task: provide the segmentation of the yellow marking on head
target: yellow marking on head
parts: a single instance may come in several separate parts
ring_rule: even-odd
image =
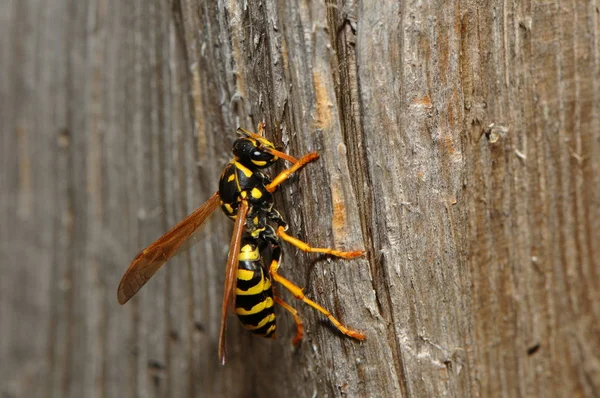
[[[273,301],[271,297],[267,297],[267,299],[259,303],[254,306],[249,310],[240,307],[236,307],[236,314],[241,315],[251,315],[256,314],[264,310],[265,309],[273,306]]]
[[[258,248],[258,247],[250,245],[251,244],[245,244],[241,249],[239,254],[238,255],[238,261],[254,261],[259,259],[260,258],[260,254]]]
[[[257,238],[259,237],[260,233],[264,231],[266,229],[264,226],[263,228],[255,229],[251,234],[252,237]]]
[[[247,196],[247,192],[245,191],[241,191],[240,195],[245,199]]]
[[[258,166],[264,166],[268,163],[266,161],[258,160],[251,160],[252,162],[253,163]]]
[[[239,269],[238,268],[237,275],[237,279],[241,280],[246,281],[252,280],[254,276],[254,272],[249,270]]]
[[[234,211],[231,205],[227,203],[223,203],[225,204],[222,204],[224,208],[225,208],[227,212],[231,214],[231,213],[235,212]]]
[[[275,319],[275,314],[273,313],[271,313],[260,321],[258,325],[254,326],[255,325],[245,325],[246,329],[250,330],[254,330],[262,328],[262,327],[271,322]]]
[[[238,169],[243,172],[246,177],[251,177],[253,173],[251,170],[244,166],[240,163],[236,161],[235,160],[234,164],[236,167]]]
[[[259,282],[256,285],[245,291],[240,289],[239,287],[236,287],[236,295],[245,296],[261,294],[263,293],[263,289],[264,283]]]
[[[257,215],[253,220],[253,224],[256,225],[258,225],[259,221],[259,219]]]
[[[259,199],[261,198],[263,194],[262,193],[258,188],[254,187],[251,192],[251,196],[255,199]]]
[[[227,178],[227,182],[230,182],[234,180],[235,178],[235,174],[232,174]]]

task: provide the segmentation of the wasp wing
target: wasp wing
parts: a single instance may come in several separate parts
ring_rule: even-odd
[[[224,292],[222,307],[221,326],[219,340],[218,357],[223,366],[225,363],[225,339],[227,324],[227,316],[230,309],[230,304],[234,304],[237,277],[236,273],[238,266],[238,257],[240,249],[242,236],[245,229],[246,218],[248,211],[248,201],[242,200],[238,208],[235,224],[231,240],[226,268],[226,272]]]
[[[209,216],[220,205],[220,197],[216,192],[201,206],[148,247],[140,252],[132,262],[120,281],[117,294],[119,303],[124,304],[141,289],[144,285],[166,261],[197,242],[195,238],[201,227]]]

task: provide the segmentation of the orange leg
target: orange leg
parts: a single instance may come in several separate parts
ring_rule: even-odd
[[[278,274],[279,263],[275,258],[271,263],[269,270],[271,276],[274,280],[282,285],[287,289],[298,299],[325,315],[338,330],[345,335],[359,340],[363,340],[367,337],[363,333],[350,329],[343,325],[326,309],[304,295],[303,290],[292,282]]]
[[[272,182],[266,186],[267,192],[274,192],[278,186],[290,177],[290,175],[306,165],[308,163],[315,160],[319,157],[318,153],[314,152],[305,155],[294,163],[293,166],[288,169],[284,170],[274,178]]]
[[[296,310],[280,298],[274,295],[274,301],[288,311],[292,316],[295,322],[297,330],[297,334],[293,340],[293,345],[298,345],[303,337],[303,324]]]
[[[305,252],[316,253],[321,253],[343,258],[350,259],[361,256],[365,253],[363,250],[347,251],[340,251],[328,248],[315,248],[310,246],[306,243],[298,239],[287,234],[284,227],[280,226],[277,230],[277,235],[283,240],[293,245],[299,249]]]

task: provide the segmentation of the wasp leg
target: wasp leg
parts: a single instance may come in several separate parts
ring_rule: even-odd
[[[276,223],[278,227],[281,226],[285,230],[289,229],[288,228],[287,222],[285,221],[281,215],[277,210],[273,208],[268,214],[269,219],[275,223]],[[275,231],[273,231],[273,235],[276,235]]]
[[[288,169],[284,170],[280,173],[265,187],[268,192],[274,192],[278,186],[290,177],[290,175],[306,165],[308,163],[315,160],[319,157],[318,153],[314,152],[305,155],[296,162],[293,166]]]
[[[283,226],[278,227],[276,232],[279,237],[283,240],[293,245],[299,249],[305,252],[317,253],[321,253],[343,258],[350,259],[361,256],[365,253],[363,250],[347,251],[339,251],[334,249],[326,248],[315,248],[310,246],[306,243],[298,239],[287,234]]]
[[[280,256],[276,255],[271,262],[269,269],[270,274],[273,279],[274,280],[283,286],[293,294],[295,298],[301,300],[308,305],[325,315],[338,330],[345,335],[359,340],[363,340],[367,337],[363,333],[350,329],[343,325],[326,309],[317,303],[305,296],[302,289],[289,280],[278,274],[279,263],[278,259]]]
[[[300,318],[296,309],[295,309],[280,298],[274,295],[274,301],[288,311],[292,316],[295,322],[297,331],[296,335],[293,340],[293,345],[298,345],[303,337],[303,323]]]

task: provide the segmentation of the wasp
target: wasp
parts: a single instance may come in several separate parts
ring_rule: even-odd
[[[326,309],[304,295],[303,290],[278,272],[282,257],[281,242],[286,242],[305,252],[318,253],[348,259],[364,255],[364,250],[342,251],[326,248],[316,248],[288,234],[288,226],[282,216],[274,207],[273,192],[295,172],[318,158],[318,153],[312,152],[298,159],[278,150],[273,143],[263,137],[264,124],[260,123],[256,134],[238,127],[239,138],[233,142],[233,158],[225,167],[220,177],[219,188],[206,202],[136,256],[121,279],[117,292],[118,302],[123,304],[136,294],[157,271],[168,260],[194,244],[197,234],[208,217],[219,207],[234,223],[227,262],[222,310],[218,352],[220,363],[225,364],[225,338],[227,326],[227,314],[234,311],[244,326],[256,335],[271,338],[275,336],[276,324],[274,305],[278,304],[291,314],[296,324],[296,335],[292,343],[298,344],[303,336],[303,324],[296,310],[273,292],[272,281],[276,282],[291,292],[293,296],[325,315],[340,332],[355,339],[362,340],[366,337],[363,333],[344,326]],[[261,171],[281,160],[289,162],[292,166],[282,171],[273,178]],[[263,256],[265,252],[270,253],[269,264],[265,264]]]

